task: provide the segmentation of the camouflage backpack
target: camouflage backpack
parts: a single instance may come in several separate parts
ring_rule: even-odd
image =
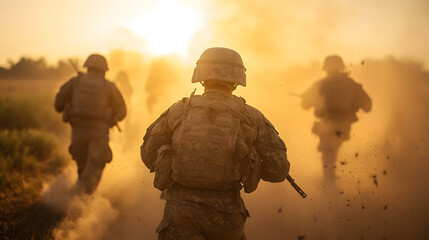
[[[84,75],[77,78],[74,84],[71,102],[71,112],[72,118],[96,120],[107,120],[111,114],[111,110],[109,106],[109,100],[107,95],[106,86],[106,80],[103,78],[94,78],[87,75]]]
[[[233,188],[231,183],[238,183],[241,179],[240,164],[236,157],[236,146],[240,123],[244,118],[242,112],[245,106],[244,101],[237,97],[227,98],[209,98],[201,96],[191,96],[184,111],[182,122],[173,135],[172,147],[176,154],[173,158],[171,168],[172,169],[171,176],[172,180],[189,187],[221,190]]]

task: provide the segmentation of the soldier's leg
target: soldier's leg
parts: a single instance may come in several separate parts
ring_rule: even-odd
[[[228,213],[222,212],[214,208],[207,206],[203,206],[205,209],[205,220],[208,220],[208,225],[206,225],[208,240],[245,240],[246,238],[244,234],[244,225],[247,218],[247,214],[243,213]]]
[[[83,170],[85,169],[88,153],[89,138],[86,136],[85,132],[80,130],[81,129],[73,128],[72,131],[72,137],[71,144],[69,148],[69,151],[72,156],[72,159],[77,162],[76,163],[78,168],[78,174],[80,180]]]
[[[319,150],[322,154],[322,160],[323,172],[325,181],[328,185],[332,185],[335,183],[336,175],[335,170],[336,166],[337,154],[339,146],[339,139],[335,124],[329,122],[323,121],[319,123],[318,130],[319,138],[320,136]]]
[[[111,161],[112,157],[112,153],[108,144],[108,138],[101,138],[103,139],[96,138],[89,143],[88,149],[87,162],[85,168],[82,173],[82,175],[80,179],[80,183],[83,191],[88,194],[92,194],[96,189],[100,181],[105,164]]]
[[[200,222],[197,218],[205,218],[203,211],[200,209],[194,207],[194,203],[187,201],[168,201],[165,205],[164,214],[163,218],[156,231],[159,235],[158,240],[206,240],[207,238],[203,235],[202,230],[199,224]]]

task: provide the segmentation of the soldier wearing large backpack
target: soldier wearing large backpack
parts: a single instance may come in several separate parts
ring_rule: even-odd
[[[283,182],[288,175],[290,165],[287,159],[286,147],[272,124],[256,109],[246,104],[245,100],[232,94],[238,85],[246,86],[245,69],[240,55],[231,49],[223,48],[209,48],[200,56],[192,78],[193,83],[200,82],[204,87],[204,93],[200,95],[191,94],[190,98],[184,98],[167,109],[147,130],[141,149],[141,157],[144,163],[155,175],[154,186],[162,191],[161,198],[166,200],[163,219],[157,229],[160,239],[218,239],[245,239],[243,227],[249,215],[240,194],[242,187],[248,194],[256,189],[260,179],[271,182]]]
[[[105,164],[112,160],[112,153],[108,144],[109,140],[109,130],[125,117],[126,113],[126,107],[122,95],[113,83],[105,79],[105,73],[108,69],[107,62],[103,56],[96,54],[92,54],[87,59],[84,65],[88,69],[86,74],[80,73],[62,85],[56,96],[55,103],[55,109],[59,112],[63,112],[63,120],[71,124],[72,128],[72,138],[69,150],[78,167],[78,185],[79,189],[88,194],[92,194],[98,186]]]
[[[338,149],[342,143],[350,138],[351,123],[358,121],[356,114],[360,108],[368,113],[371,109],[371,101],[367,93],[363,90],[362,86],[349,77],[347,72],[344,71],[345,67],[341,57],[334,55],[326,57],[323,65],[323,69],[326,73],[326,77],[318,81],[302,94],[302,106],[305,110],[314,107],[315,116],[320,120],[315,122],[312,130],[314,134],[318,135],[320,139],[318,149],[322,154],[322,158],[325,180],[331,183],[335,183],[335,166]]]

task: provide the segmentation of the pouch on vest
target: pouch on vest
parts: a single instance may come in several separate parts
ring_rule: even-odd
[[[157,151],[157,158],[154,163],[154,169],[155,173],[154,182],[154,187],[162,191],[166,189],[171,186],[172,182],[171,177],[171,167],[172,157],[174,157],[174,155],[170,145],[162,145]]]
[[[260,181],[261,177],[261,163],[262,165],[261,159],[258,153],[257,152],[255,147],[253,147],[249,153],[247,159],[248,163],[249,161],[249,166],[247,171],[245,175],[245,179],[242,180],[243,184],[244,191],[247,193],[250,193],[256,190]]]
[[[109,106],[108,99],[105,87],[105,79],[101,78],[96,78],[85,75],[78,79],[73,90],[73,94],[71,102],[72,110],[72,116],[82,119],[102,120],[106,121],[110,118],[109,113]]]
[[[237,166],[239,162],[234,159],[235,146],[241,119],[243,118],[241,112],[244,107],[243,101],[235,98],[209,98],[198,96],[191,98],[187,109],[183,115],[183,119],[180,125],[173,135],[173,148],[176,154],[172,162],[172,179],[185,186],[199,188],[222,190],[234,189],[230,183],[240,181],[241,174]]]

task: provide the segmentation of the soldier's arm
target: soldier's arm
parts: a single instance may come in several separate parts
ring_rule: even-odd
[[[57,112],[61,112],[64,111],[65,105],[67,102],[71,100],[73,88],[73,83],[75,80],[75,78],[72,78],[60,87],[60,89],[55,98],[54,107]]]
[[[126,107],[125,102],[122,95],[116,86],[112,83],[110,84],[111,88],[111,102],[113,113],[111,121],[115,123],[124,119],[126,115],[127,111]]]
[[[284,181],[287,176],[289,172],[290,164],[287,158],[287,150],[285,144],[278,134],[273,125],[265,118],[258,131],[258,137],[256,147],[258,152],[262,159],[261,178],[262,180],[272,182],[279,182]]]
[[[187,101],[186,97],[180,101],[174,104],[168,109],[154,122],[150,125],[143,139],[143,143],[140,148],[141,159],[146,166],[152,172],[155,170],[153,165],[157,157],[157,151],[161,146],[166,145],[172,145],[172,138],[174,130],[181,122],[181,116]]]
[[[313,84],[310,88],[305,91],[301,96],[301,104],[302,108],[307,109],[309,109],[316,106],[316,102],[319,94],[319,85],[317,84]]]
[[[360,85],[358,85],[358,94],[359,103],[359,107],[366,112],[369,112],[372,108],[372,103],[370,98],[368,94],[364,91],[362,86]]]

